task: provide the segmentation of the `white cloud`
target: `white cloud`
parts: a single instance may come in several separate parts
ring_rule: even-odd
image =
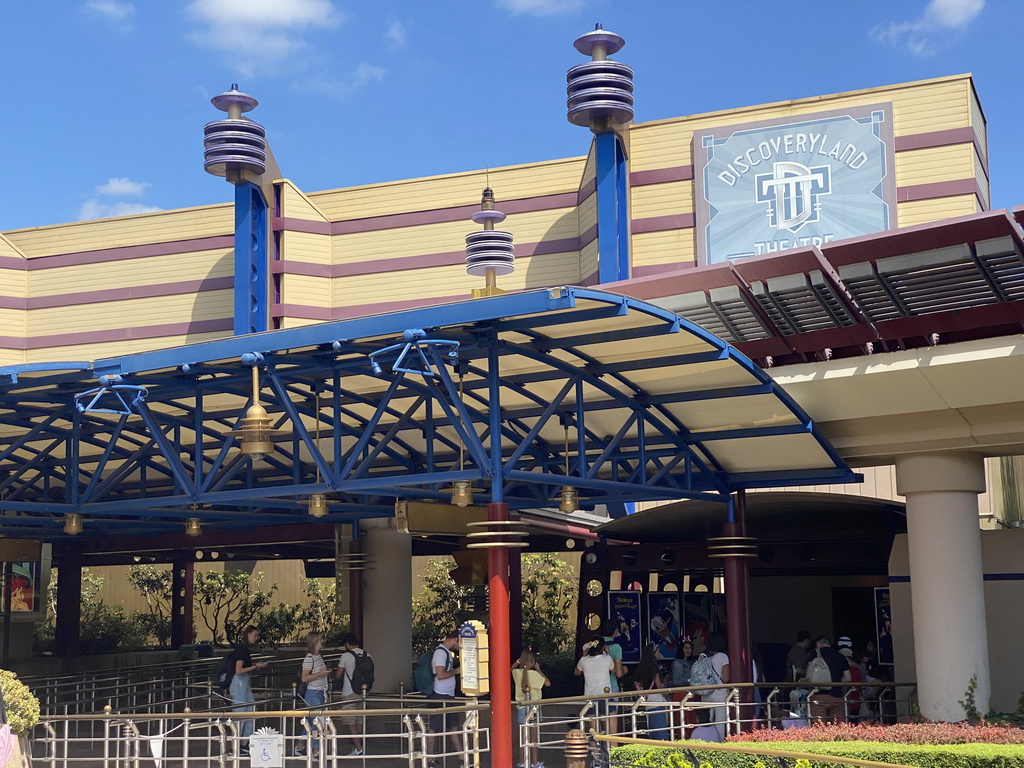
[[[373,83],[381,81],[387,75],[388,69],[362,61],[355,69],[349,77],[342,79],[311,79],[296,85],[300,90],[322,94],[341,101],[347,100],[360,90]]]
[[[389,21],[387,29],[385,33],[385,37],[392,49],[398,49],[406,47],[408,42],[407,27],[402,21],[393,18]]]
[[[125,177],[110,177],[106,183],[96,187],[95,192],[100,195],[108,196],[135,197],[141,195],[151,186],[149,182],[137,182]]]
[[[303,32],[310,29],[334,28],[344,20],[330,0],[192,0],[187,7],[187,13],[201,27],[190,36],[199,45],[220,51],[226,55],[231,66],[242,74],[251,75],[258,69],[270,68],[295,55],[305,47]]]
[[[77,220],[89,220],[151,212],[163,210],[159,207],[137,203],[123,202],[108,203],[95,199],[89,199],[82,204],[78,213]]]
[[[514,15],[525,14],[539,16],[550,16],[569,13],[579,10],[584,6],[586,0],[497,0],[498,7],[508,11]]]
[[[930,55],[952,34],[964,31],[984,8],[985,0],[930,0],[920,15],[913,20],[881,24],[872,29],[871,35],[876,41],[898,46],[904,46],[914,55]]]
[[[86,10],[111,22],[120,23],[126,22],[135,12],[135,8],[131,2],[121,2],[118,0],[89,0],[83,5]]]

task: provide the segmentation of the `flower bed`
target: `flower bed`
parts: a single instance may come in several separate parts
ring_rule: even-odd
[[[747,742],[751,748],[767,748],[795,752],[810,753],[886,763],[919,766],[923,768],[1024,768],[1024,744],[902,744],[883,742],[810,742],[779,741],[768,744]],[[612,749],[611,764],[614,768],[630,768],[634,766],[649,768],[692,768],[692,763],[682,747],[650,747],[631,745]],[[684,745],[694,756],[702,768],[769,768],[775,764],[773,757],[731,752],[718,752],[699,748],[700,742],[689,742]],[[837,768],[837,764],[825,760],[788,760],[796,768]]]
[[[816,724],[807,728],[786,730],[760,729],[728,738],[728,743],[753,742],[769,744],[775,742],[834,742],[838,741],[879,742],[914,745],[935,744],[1024,744],[1024,729],[1015,726],[1002,724],[974,725],[963,723],[910,723],[887,726],[879,725],[837,723],[833,724]]]

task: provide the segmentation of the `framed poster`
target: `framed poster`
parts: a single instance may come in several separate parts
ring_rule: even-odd
[[[892,634],[892,618],[890,592],[889,587],[875,587],[874,592],[876,627],[876,638],[879,664],[894,665]]]
[[[619,634],[617,640],[622,648],[623,656],[623,663],[632,664],[639,662],[642,648],[642,624],[641,603],[642,593],[637,591],[609,591],[608,596],[608,616],[617,623]]]
[[[647,594],[648,613],[647,628],[647,640],[654,646],[656,658],[660,660],[670,660],[675,658],[677,645],[679,640],[681,623],[680,618],[680,592],[652,592]]]
[[[694,132],[697,244],[698,264],[709,264],[825,243],[886,230],[896,225],[896,195],[892,103],[878,103],[804,115],[698,130]]]
[[[2,608],[5,610],[9,601],[11,613],[22,613],[41,612],[43,608],[43,591],[41,587],[41,563],[37,561],[31,562],[13,562],[9,564],[10,570],[10,582],[5,589]]]
[[[689,637],[693,646],[694,656],[706,651],[709,635],[714,631],[725,633],[726,627],[726,621],[724,601],[723,597],[710,592],[686,593],[684,599],[684,614],[683,635]]]

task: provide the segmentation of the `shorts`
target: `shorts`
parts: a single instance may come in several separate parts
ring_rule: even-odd
[[[443,702],[439,705],[443,708],[435,714],[429,716],[429,729],[435,733],[448,732],[450,727],[459,725],[457,715],[445,713],[445,708],[450,705],[446,702],[454,702],[454,695],[438,694],[433,692],[427,696],[428,699]]]
[[[339,705],[339,709],[343,710],[350,709],[361,709],[363,701],[361,694],[351,693],[341,698]],[[359,725],[361,722],[361,716],[345,716],[343,715],[338,718],[341,724],[346,725]]]

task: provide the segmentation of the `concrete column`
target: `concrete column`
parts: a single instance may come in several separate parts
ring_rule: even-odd
[[[374,693],[392,693],[398,691],[400,683],[404,681],[409,691],[413,664],[411,618],[412,586],[411,536],[395,531],[393,518],[365,520],[361,525],[363,531],[362,546],[371,565],[371,569],[353,574],[355,578],[364,576],[363,605],[364,627],[363,648],[376,659]]]
[[[930,720],[961,722],[966,715],[958,702],[963,699],[973,675],[977,678],[976,707],[983,713],[989,708],[990,684],[987,631],[977,495],[985,490],[983,457],[972,454],[941,453],[908,455],[896,458],[897,491],[907,499],[909,563],[917,681],[921,715]],[[900,632],[897,622],[893,631]]]

